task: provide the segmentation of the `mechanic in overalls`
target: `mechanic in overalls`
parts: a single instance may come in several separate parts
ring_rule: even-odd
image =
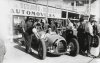
[[[27,18],[26,23],[25,21],[26,26],[25,33],[26,43],[25,41],[26,45],[26,52],[31,53],[31,44],[32,40],[30,39],[32,38],[31,35],[32,35],[33,23],[32,18]]]
[[[77,30],[77,35],[80,48],[80,52],[79,50],[80,54],[84,54],[82,53],[86,51],[84,49],[84,45],[85,33],[85,25],[83,17],[81,17],[80,20],[80,24]]]

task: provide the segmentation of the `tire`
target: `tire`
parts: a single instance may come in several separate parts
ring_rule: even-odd
[[[68,46],[70,46],[70,55],[73,56],[77,56],[75,55],[79,54],[79,45],[78,41],[74,38],[72,38],[69,43]]]
[[[99,45],[99,36],[97,35],[95,36],[94,36],[92,44],[92,47],[98,47]]]
[[[43,39],[41,39],[38,47],[38,52],[39,58],[43,60],[44,58],[45,60],[46,54],[46,45]]]

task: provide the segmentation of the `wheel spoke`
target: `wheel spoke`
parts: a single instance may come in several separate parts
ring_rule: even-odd
[[[71,41],[69,45],[71,50],[72,52],[74,49],[74,45]]]

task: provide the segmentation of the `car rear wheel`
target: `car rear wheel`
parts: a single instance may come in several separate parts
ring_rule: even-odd
[[[40,41],[38,49],[38,54],[40,59],[45,59],[46,55],[46,46],[44,40],[43,39],[41,40]]]
[[[69,45],[68,45],[70,48],[70,55],[72,56],[76,56],[79,52],[79,46],[78,41],[74,38],[73,37],[70,41]]]
[[[98,47],[99,45],[99,36],[97,35],[95,35],[93,39],[92,46],[93,47]]]

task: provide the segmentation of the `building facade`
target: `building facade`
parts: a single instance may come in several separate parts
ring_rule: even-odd
[[[65,0],[2,0],[4,1],[0,1],[1,4],[0,5],[2,10],[0,10],[1,12],[1,18],[2,16],[1,20],[1,24],[0,22],[1,26],[0,24],[1,28],[0,29],[2,30],[1,35],[6,36],[7,38],[12,36],[13,30],[13,24],[14,22],[18,23],[22,21],[26,18],[26,16],[38,17],[45,18],[68,18],[68,14],[70,14],[70,13],[74,15],[73,17],[78,16],[78,19],[80,14],[84,14],[86,12],[85,10],[87,9],[87,5],[81,6],[72,6],[72,1],[68,0],[67,1]],[[2,26],[3,27],[5,28],[2,29]],[[70,16],[72,17],[72,15]]]

